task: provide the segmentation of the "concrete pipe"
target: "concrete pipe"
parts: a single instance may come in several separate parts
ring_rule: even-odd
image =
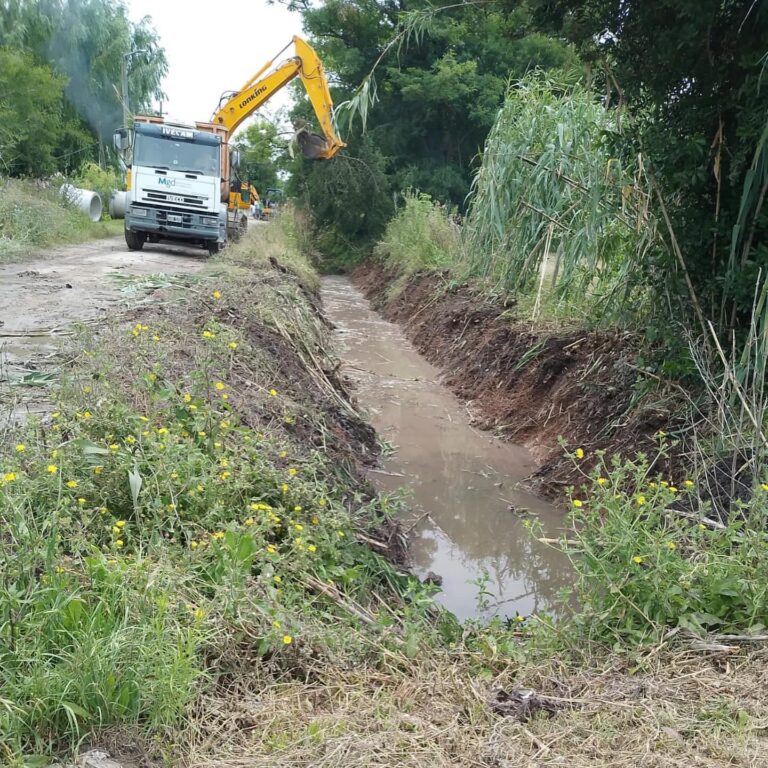
[[[109,206],[109,214],[112,219],[124,219],[125,217],[127,206],[127,191],[114,191],[110,197]]]
[[[60,190],[61,195],[69,202],[77,207],[90,218],[91,222],[96,222],[100,220],[102,213],[102,202],[98,193],[93,191],[76,188],[69,184],[63,184]]]

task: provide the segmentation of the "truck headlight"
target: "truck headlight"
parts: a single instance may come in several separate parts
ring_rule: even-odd
[[[217,226],[219,221],[218,218],[206,217],[202,218],[202,223],[207,226]]]
[[[131,210],[131,214],[135,216],[142,217],[146,217],[148,212],[147,209],[139,208],[134,208],[132,209]]]

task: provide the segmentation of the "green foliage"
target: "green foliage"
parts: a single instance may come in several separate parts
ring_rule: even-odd
[[[94,162],[88,162],[81,166],[73,180],[73,184],[79,188],[92,190],[98,192],[106,211],[112,193],[116,190],[122,189],[124,185],[118,173],[111,168],[104,169]]]
[[[513,293],[541,293],[545,283],[557,299],[586,300],[606,319],[616,319],[618,313],[637,306],[647,291],[639,285],[635,268],[656,233],[647,210],[647,195],[641,175],[631,162],[623,163],[613,150],[617,135],[616,115],[604,109],[590,90],[579,84],[567,85],[535,73],[512,86],[487,141],[481,166],[475,177],[464,234],[466,245],[463,275],[487,281],[495,289]]]
[[[24,66],[6,57],[0,69],[0,93],[15,95],[9,106],[15,111],[22,138],[10,164],[6,159],[2,171],[16,175],[49,173],[53,170],[68,171],[85,160],[97,157],[95,148],[99,140],[107,144],[114,129],[122,123],[122,105],[119,95],[123,55],[133,50],[146,50],[149,54],[131,57],[128,75],[130,108],[137,112],[149,109],[153,98],[162,97],[160,83],[167,70],[166,60],[148,16],[137,24],[130,22],[125,4],[108,0],[12,0],[0,4],[0,45],[16,53],[3,55],[23,56]],[[7,73],[19,72],[14,86],[7,91],[1,79]],[[0,153],[5,142],[2,112],[8,107],[4,103],[0,115]],[[65,103],[60,99],[63,87]]]
[[[296,158],[288,188],[289,193],[311,212],[315,235],[313,239],[313,252],[319,255],[319,267],[326,271],[342,268],[358,259],[372,247],[374,241],[382,232],[394,209],[383,157],[368,137],[350,140],[348,149],[330,161],[310,161],[301,156]]]
[[[73,126],[64,117],[63,91],[66,82],[64,78],[54,74],[46,64],[36,65],[31,56],[11,49],[0,48],[0,134],[0,171],[17,175],[40,176],[53,172],[58,166],[56,152]]]
[[[424,194],[409,192],[404,197],[404,204],[388,224],[382,238],[375,247],[374,254],[388,267],[406,278],[412,274],[423,270],[436,271],[452,267],[460,257],[460,228],[447,208]]]
[[[619,645],[656,642],[670,629],[677,628],[700,634],[710,631],[733,633],[761,632],[768,624],[768,590],[761,575],[768,553],[765,530],[768,519],[768,485],[757,483],[749,500],[738,505],[724,521],[708,518],[708,506],[697,496],[697,484],[685,478],[665,480],[655,474],[648,458],[640,454],[634,461],[606,460],[601,455],[585,487],[574,493],[573,526],[562,546],[570,554],[579,578],[575,590],[582,606],[574,621],[585,637]]]
[[[389,197],[411,187],[451,205],[462,206],[471,183],[471,167],[493,123],[510,77],[520,77],[531,67],[556,68],[568,65],[573,56],[565,45],[537,34],[531,28],[525,6],[509,18],[492,6],[456,7],[440,12],[425,2],[408,9],[417,15],[416,24],[393,5],[329,0],[319,5],[301,7],[303,21],[327,69],[334,74],[334,103],[354,102],[367,113],[365,139],[361,142],[359,121],[347,127],[348,155],[380,168],[384,179],[373,192]],[[358,232],[348,226],[328,236],[340,247],[365,249],[365,239],[382,234],[383,224]],[[350,199],[343,209],[349,218],[369,217],[374,213],[370,198],[365,195]],[[322,195],[313,194],[311,187],[299,200],[312,211],[326,203]],[[327,218],[320,231],[335,227],[333,220]],[[342,108],[340,118],[350,111]]]
[[[122,231],[122,222],[106,222],[92,223],[88,217],[78,209],[67,204],[59,195],[58,187],[39,183],[0,178],[0,262],[22,257],[46,246],[80,242],[85,240],[117,234]]]
[[[236,144],[241,153],[241,165],[238,174],[243,181],[253,184],[263,199],[267,189],[279,187],[281,183],[278,173],[286,167],[286,142],[280,138],[277,128],[273,123],[265,120],[259,120],[249,125],[238,137]]]
[[[751,165],[767,126],[768,94],[764,77],[765,56],[768,51],[768,5],[747,0],[724,3],[714,0],[689,0],[673,3],[657,1],[633,4],[631,13],[612,0],[560,0],[536,3],[536,18],[542,27],[572,39],[606,91],[606,98],[627,108],[634,147],[642,149],[669,211],[671,224],[704,314],[713,320],[720,331],[748,324],[757,274],[767,268],[765,197],[768,180],[765,164]],[[680,265],[669,249],[642,264],[648,279],[657,283],[661,272],[666,291],[676,304],[683,303],[690,312],[690,300]],[[616,38],[609,43],[602,34],[608,29]],[[750,198],[750,205],[744,209],[745,195]]]

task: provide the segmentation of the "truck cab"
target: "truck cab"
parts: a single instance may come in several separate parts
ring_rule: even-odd
[[[217,252],[227,239],[227,211],[221,200],[222,177],[225,165],[223,136],[218,132],[190,126],[137,117],[131,135],[125,128],[115,133],[115,146],[123,151],[130,149],[130,158],[125,219],[125,236],[128,247],[133,250],[140,250],[146,241],[154,242],[165,241],[202,245],[211,253]]]

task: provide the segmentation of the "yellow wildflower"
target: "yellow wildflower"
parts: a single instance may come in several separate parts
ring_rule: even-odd
[[[222,395],[221,393],[221,399],[225,401],[228,400],[229,396],[227,393],[223,393]]]
[[[314,515],[311,520],[312,524],[316,525],[319,524],[320,521],[318,516],[316,515]]]
[[[684,485],[686,488],[690,488],[694,486],[694,482],[688,479],[684,481]],[[768,487],[768,486],[766,487],[767,489]]]
[[[190,543],[190,548],[194,550],[195,549],[197,549],[199,545],[197,541],[193,540]]]
[[[141,415],[139,418],[142,422],[149,422],[149,418],[145,416]]]
[[[297,474],[297,470],[294,468],[290,468],[288,471],[289,476],[293,477]]]
[[[77,501],[80,506],[84,506],[87,503],[85,498],[80,497],[80,498],[77,499]]]
[[[214,441],[214,448],[219,449],[220,449],[223,447],[221,442],[216,441],[215,443]]]
[[[154,341],[159,342],[161,339],[159,335],[156,334],[152,337]]]
[[[124,528],[126,524],[126,520],[120,520],[116,521],[115,526],[119,529],[120,529]]]
[[[515,619],[515,620],[517,623],[521,623],[525,621],[525,617],[519,614],[516,614]]]
[[[83,387],[83,393],[85,394],[89,394],[92,392],[92,388],[90,386],[87,386]]]
[[[26,446],[25,445],[20,443],[21,444],[16,444],[15,448],[16,452],[21,453],[25,451],[26,450]]]
[[[271,544],[267,545],[266,549],[269,554],[274,554],[278,551],[277,550],[275,546]]]
[[[597,480],[598,485],[602,486],[606,484],[607,483],[607,479],[603,477],[598,477]]]
[[[676,548],[676,543],[671,541],[667,543],[667,547],[670,551],[674,551]]]
[[[224,390],[226,385],[222,382],[216,382],[214,386],[215,386],[215,389],[219,391]]]
[[[220,474],[220,479],[225,480],[227,480],[231,475],[230,471],[225,471]]]
[[[60,418],[60,412],[55,412],[51,413],[51,419],[56,419]]]
[[[637,564],[641,564],[643,562],[643,558],[641,556],[637,555],[632,558],[632,561]]]
[[[211,533],[211,538],[216,539],[214,540],[219,540],[223,539],[225,535],[223,531],[218,531],[212,534]]]
[[[302,525],[298,523],[294,524],[294,526],[297,531],[303,531],[303,525]]]
[[[71,480],[66,482],[67,487],[73,489],[77,487],[79,483],[75,480]]]
[[[581,448],[577,448],[574,453],[574,454],[577,459],[583,459],[585,454],[584,455],[584,450]]]
[[[640,506],[644,505],[646,503],[646,499],[644,495],[639,495],[636,500],[636,503]]]
[[[103,472],[103,466],[99,465],[93,467],[93,470],[94,474],[99,475]]]
[[[583,507],[583,502],[579,499],[574,499],[572,503],[574,507],[579,508]]]
[[[282,640],[285,645],[289,645],[292,643],[293,639],[290,635],[284,635],[282,639]]]
[[[288,493],[289,489],[289,487],[287,484],[283,483],[281,489],[284,494]]]
[[[701,530],[705,530],[706,528],[706,527],[703,523],[699,523],[698,526],[699,529]]]
[[[195,619],[199,621],[203,619],[205,615],[205,614],[203,610],[204,609],[198,608],[194,611],[193,615]]]
[[[276,620],[272,622],[272,624],[273,628],[278,629],[282,628],[281,627],[281,622],[277,620]]]
[[[196,487],[196,490],[199,492],[203,492],[205,489],[204,485],[200,484],[199,483]]]
[[[232,350],[238,349],[237,348],[237,343],[233,341],[232,341],[228,343],[228,348]]]
[[[119,449],[119,445],[114,443],[113,443],[108,446],[111,451],[116,451]]]
[[[205,436],[206,438],[206,432],[202,430],[201,430],[197,432],[198,437],[204,438]]]
[[[307,546],[307,550],[311,553],[315,553],[317,549],[315,545],[311,544]]]
[[[151,433],[147,430],[145,430],[140,434],[144,437],[148,437],[150,434]]]
[[[215,333],[212,332],[205,329],[202,333],[202,337],[206,339],[210,339],[215,338]]]
[[[219,290],[215,290],[212,294],[212,296],[214,300],[218,300],[220,299],[222,294],[221,293]]]
[[[130,435],[125,438],[125,442],[129,444],[130,445],[134,444],[136,442],[136,438],[134,436]]]
[[[668,490],[673,494],[678,492],[678,490],[676,487],[672,486],[670,486]]]
[[[340,538],[344,538],[345,536],[345,535],[344,531],[339,530],[337,533]]]
[[[123,540],[119,539],[117,539],[114,543],[114,544],[117,548],[121,548],[125,545],[124,544]]]
[[[273,389],[270,389],[269,391],[269,395],[273,397],[277,395],[277,390]]]
[[[187,393],[184,393],[183,398],[184,402],[188,403],[191,402],[192,398],[191,394]]]
[[[764,483],[762,483],[761,486],[761,490],[768,492],[768,484]]]
[[[302,511],[302,507],[300,505],[296,505],[294,508],[294,512],[296,512],[298,513]]]
[[[7,483],[15,481],[17,478],[17,474],[14,472],[8,472],[3,474],[3,482]]]
[[[281,576],[277,575],[276,574],[273,578],[274,582],[278,584],[279,584],[283,581],[282,580]]]
[[[279,457],[282,458],[286,458],[288,454],[288,451],[284,450],[279,453]]]
[[[321,499],[318,501],[318,505],[322,507],[324,507],[326,504],[327,503],[325,499]]]
[[[163,435],[168,434],[168,429],[164,427],[161,427],[157,429],[157,433],[160,435]]]
[[[83,412],[82,417],[84,419],[90,419],[92,416],[91,412],[86,410],[86,411]]]
[[[244,525],[247,526],[252,526],[254,523],[254,519],[251,517],[248,518],[244,520]]]
[[[56,474],[58,470],[57,466],[53,464],[49,464],[47,467],[47,472],[50,474]]]

